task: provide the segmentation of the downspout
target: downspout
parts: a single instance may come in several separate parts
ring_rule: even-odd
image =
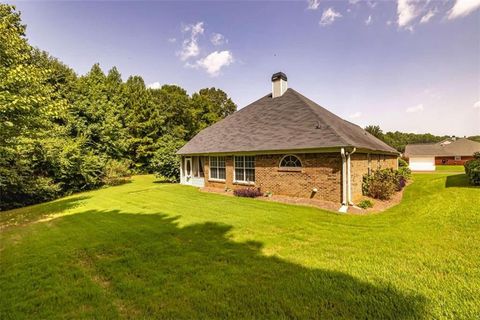
[[[347,171],[346,173],[347,168],[345,150],[344,148],[341,148],[342,168],[342,205],[340,209],[338,210],[341,212],[347,212],[348,208],[347,202]]]
[[[356,148],[353,148],[353,150],[351,152],[347,154],[347,173],[348,171],[347,184],[348,192],[347,197],[347,201],[349,205],[353,205],[352,196],[351,177],[351,155],[356,152]]]

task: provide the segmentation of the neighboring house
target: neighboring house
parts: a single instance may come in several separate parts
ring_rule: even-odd
[[[421,144],[408,144],[405,149],[405,156],[409,161],[409,166],[412,171],[434,171],[436,165],[462,165],[467,161],[473,159],[473,154],[476,152],[480,152],[480,143],[464,138],[450,138],[437,143]]]
[[[382,168],[397,168],[397,151],[356,125],[340,118],[292,89],[287,89],[287,76],[282,73],[277,73],[272,76],[272,92],[215,124],[203,130],[177,152],[181,157],[181,183],[202,187],[229,188],[259,187],[264,192],[297,197],[314,198],[351,204],[362,195],[362,177],[370,171]]]

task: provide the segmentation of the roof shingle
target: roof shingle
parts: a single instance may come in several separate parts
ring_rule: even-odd
[[[388,153],[398,153],[397,151],[356,125],[340,118],[292,89],[288,89],[282,96],[272,99],[271,94],[267,95],[211,126],[201,131],[176,153],[181,154],[200,154],[234,152],[279,151],[284,150],[309,149],[343,147],[354,147]]]

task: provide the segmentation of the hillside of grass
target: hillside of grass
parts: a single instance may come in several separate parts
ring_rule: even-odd
[[[195,318],[267,318],[452,319],[476,319],[480,314],[480,190],[469,186],[464,174],[438,174],[414,174],[414,182],[406,189],[402,203],[382,213],[363,216],[338,214],[317,209],[200,192],[192,187],[155,182],[154,176],[137,176],[128,184],[79,194],[48,203],[0,213],[0,313],[2,319],[40,319],[73,318],[81,319],[150,318],[190,319]]]

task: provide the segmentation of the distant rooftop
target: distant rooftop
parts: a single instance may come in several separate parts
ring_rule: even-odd
[[[476,152],[480,152],[480,143],[464,138],[456,138],[458,139],[444,140],[438,143],[420,144],[408,144],[405,149],[405,157],[416,156],[470,156]]]

